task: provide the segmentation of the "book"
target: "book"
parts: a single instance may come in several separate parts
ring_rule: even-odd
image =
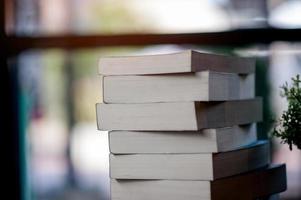
[[[253,99],[221,102],[180,102],[158,103],[132,104],[96,104],[98,130],[132,130],[155,131],[195,131],[200,129],[226,127],[230,126],[247,124],[260,121],[262,118],[262,105],[261,98],[257,98]]]
[[[202,53],[197,51],[191,50],[187,50],[181,52],[169,54],[136,56],[110,57],[104,57],[99,60],[99,73],[103,75],[132,75],[155,74],[182,73],[203,71],[206,70],[234,73],[243,74],[254,73],[255,69],[255,63],[254,59],[250,58],[244,58],[231,56],[221,55]]]
[[[109,131],[109,144],[110,152],[114,154],[134,154],[138,153],[142,154],[153,153],[212,153],[231,151],[250,144],[256,142],[257,136],[255,123],[252,124],[239,126],[226,127],[214,129],[205,129],[198,131]]]
[[[224,101],[255,98],[254,91],[255,86],[254,79],[254,74],[242,75],[231,73],[225,73],[209,71],[201,71],[203,72],[176,74],[152,75],[136,76],[138,75],[114,76],[104,76],[102,80],[103,97],[104,103],[135,103],[168,102],[191,101]]]
[[[243,174],[212,181],[193,181],[185,180],[187,181],[171,180],[121,180],[111,179],[111,200],[156,200],[160,199],[171,200],[184,200],[182,199],[196,200],[252,200],[273,194],[282,192],[286,190],[286,173],[285,164],[277,165]]]
[[[269,155],[269,143],[266,141],[259,141],[254,144],[243,148],[227,152],[217,153],[187,154],[142,154],[118,155],[110,154],[110,177],[116,179],[155,179],[178,180],[213,180],[230,176],[254,170],[268,165],[270,160]]]

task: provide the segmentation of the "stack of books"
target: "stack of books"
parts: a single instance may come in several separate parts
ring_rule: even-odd
[[[256,123],[262,120],[262,99],[254,96],[255,80],[254,76],[255,64],[253,59],[209,54],[189,50],[178,53],[161,55],[118,57],[101,58],[99,70],[102,78],[102,90],[103,102],[96,105],[98,130],[109,130],[111,193],[111,200],[156,200],[160,199],[181,200],[214,200],[241,199],[245,200],[258,199],[278,199],[276,194],[286,190],[286,176],[285,165],[270,165],[269,142],[257,140]]]

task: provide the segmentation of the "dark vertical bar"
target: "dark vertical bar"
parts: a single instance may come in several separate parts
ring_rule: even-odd
[[[73,91],[74,71],[74,69],[72,61],[72,52],[67,51],[65,55],[66,55],[65,59],[65,67],[64,65],[65,71],[66,87],[65,98],[67,118],[68,131],[68,135],[66,149],[65,154],[67,162],[67,169],[68,173],[67,178],[68,185],[71,189],[77,187],[76,179],[75,176],[75,172],[73,162],[71,156],[71,147],[72,129],[75,123],[74,114],[74,110]]]
[[[263,101],[263,118],[262,122],[258,123],[258,127],[257,130],[259,139],[268,139],[268,133],[272,126],[272,122],[273,120],[271,118],[272,114],[272,110],[269,98],[270,96],[270,89],[268,77],[269,71],[269,66],[270,62],[269,61],[269,57],[259,57],[261,58],[257,58],[256,69],[256,81],[255,79],[256,87],[256,96],[261,96]]]
[[[8,65],[9,56],[7,52],[9,47],[7,42],[5,30],[5,0],[0,0],[0,43],[6,48],[1,48],[0,53],[0,78],[1,82],[0,87],[1,94],[0,103],[0,132],[1,152],[3,156],[1,156],[1,177],[5,177],[1,181],[5,188],[1,188],[1,197],[5,197],[9,199],[21,199],[21,190],[19,164],[19,144],[18,146],[19,138],[18,115],[17,97],[16,82],[16,73]]]
[[[0,3],[0,30],[1,42],[4,38],[5,34],[5,4],[4,0],[1,0]]]
[[[71,152],[71,145],[72,135],[73,131],[72,130],[75,124],[75,107],[73,98],[74,94],[73,87],[74,78],[75,74],[73,61],[72,59],[73,51],[69,49],[67,49],[65,55],[65,75],[66,83],[65,87],[66,91],[66,97],[65,101],[66,105],[66,113],[68,130],[67,141],[66,149],[65,154],[67,162],[67,166],[68,174],[67,178],[68,186],[73,189],[77,188],[76,173],[73,162]],[[68,8],[66,12],[67,21],[65,25],[66,25],[66,29],[68,33],[71,33],[72,27],[72,23],[74,22],[75,12],[74,14],[75,8],[76,7],[74,7],[76,3],[71,3],[70,1],[66,1],[67,5],[65,2],[65,7],[69,7]]]

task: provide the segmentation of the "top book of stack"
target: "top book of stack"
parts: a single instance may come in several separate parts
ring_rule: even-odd
[[[163,74],[184,73],[206,71],[208,70],[211,71],[241,74],[247,74],[254,73],[255,69],[255,61],[250,58],[243,58],[221,55],[217,55],[202,53],[195,51],[191,50],[188,50],[177,53],[157,55],[139,56],[112,57],[108,57],[100,59],[99,64],[99,73],[104,76],[109,75],[130,75]]]

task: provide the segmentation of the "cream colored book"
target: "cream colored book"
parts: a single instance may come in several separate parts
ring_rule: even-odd
[[[255,123],[248,125],[227,127],[214,129],[205,129],[198,131],[109,131],[109,144],[110,152],[114,154],[134,154],[177,153],[212,153],[231,151],[250,144],[256,142],[257,136]]]
[[[260,121],[262,118],[262,105],[261,98],[257,98],[253,99],[221,102],[183,102],[161,103],[129,104],[96,104],[98,130],[132,130],[155,131],[194,131],[209,128],[216,128],[247,124]]]
[[[179,180],[213,180],[230,176],[250,171],[265,166],[269,164],[269,146],[267,141],[259,141],[254,144],[243,148],[227,152],[217,153],[187,154],[142,154],[118,155],[110,154],[110,177],[116,179],[156,179]]]
[[[254,73],[255,69],[255,60],[250,58],[245,58],[230,56],[202,53],[197,51],[191,50],[187,50],[181,52],[169,54],[150,55],[140,56],[107,57],[101,58],[99,62],[99,73],[102,75],[132,75],[155,74],[183,73],[192,72],[197,72],[207,70],[223,72],[243,74]]]
[[[156,200],[160,199],[169,200],[252,200],[278,193],[285,191],[287,186],[286,183],[286,172],[285,165],[276,165],[271,167],[254,171],[248,173],[213,181],[196,181],[164,180],[119,180],[111,179],[111,200]]]
[[[207,71],[202,71],[202,72],[178,74],[152,75],[136,76],[138,75],[116,76],[103,76],[102,82],[104,103],[138,103],[161,102],[199,101],[224,101],[255,98],[254,91],[255,86],[254,79],[254,74],[242,75],[231,73],[226,73]]]

